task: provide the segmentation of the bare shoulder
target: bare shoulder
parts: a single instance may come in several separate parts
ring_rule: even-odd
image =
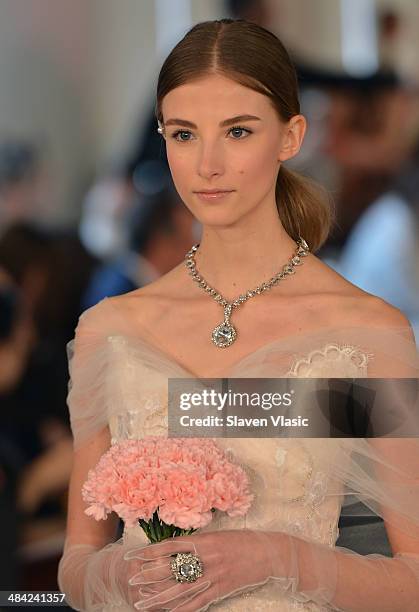
[[[381,298],[361,290],[341,291],[341,288],[332,288],[325,292],[313,293],[313,300],[308,300],[309,304],[313,303],[313,313],[321,322],[321,326],[326,326],[347,328],[354,327],[381,328],[407,328],[411,325],[404,313]]]
[[[385,300],[377,296],[369,295],[368,303],[366,305],[366,313],[369,321],[380,326],[410,326],[410,322],[404,313],[398,308],[385,301]]]
[[[414,333],[410,322],[406,315],[398,308],[390,304],[380,297],[367,294],[368,298],[365,302],[362,312],[363,322],[370,327],[389,328],[396,328],[405,330],[406,334],[409,335],[413,342],[415,339]]]
[[[136,315],[145,323],[150,324],[154,324],[163,316],[170,313],[171,308],[183,297],[188,290],[189,284],[184,283],[184,277],[188,280],[187,276],[181,271],[181,264],[157,279],[137,289],[118,296],[113,296],[108,299],[112,305],[117,307],[123,312],[131,312],[135,311]]]
[[[409,340],[415,343],[415,335],[409,320],[403,312],[380,297],[362,291],[359,295],[355,293],[352,297],[346,297],[343,301],[344,306],[341,313],[343,316],[342,324],[350,327],[355,326],[365,327],[371,329],[385,329],[400,332]]]
[[[320,260],[316,258],[314,268],[316,272],[315,277],[315,284],[319,293],[322,297],[322,301],[329,304],[329,311],[331,322],[348,326],[365,325],[371,327],[388,327],[411,328],[409,320],[403,312],[380,297],[367,292],[345,279],[342,275]]]

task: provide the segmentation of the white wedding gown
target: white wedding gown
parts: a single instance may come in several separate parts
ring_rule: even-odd
[[[411,508],[411,518],[416,520],[419,535],[419,512],[398,488],[398,498],[387,484],[378,481],[372,468],[365,467],[359,457],[377,459],[365,439],[337,438],[217,438],[217,442],[246,470],[255,499],[245,517],[233,518],[218,512],[214,514],[214,520],[201,531],[250,528],[285,532],[333,547],[338,537],[338,522],[343,504],[348,503],[355,494],[378,514],[387,503],[395,511]],[[72,364],[72,381],[69,396],[70,415],[76,443],[81,443],[104,422],[108,423],[113,443],[129,438],[136,439],[151,435],[167,436],[167,387],[169,378],[190,378],[192,374],[143,335],[135,333],[133,323],[119,313],[116,304],[106,299],[89,311],[96,311],[97,331],[92,330],[88,357],[82,362]],[[290,336],[270,342],[239,361],[224,376],[231,378],[265,377],[328,378],[357,378],[384,376],[382,368],[390,353],[396,359],[391,363],[417,365],[416,356],[401,333],[383,330],[379,333],[368,328],[330,329],[299,336]],[[212,605],[210,609],[234,612],[321,610],[331,609],[282,590],[278,582],[271,581],[251,592],[239,594]],[[135,545],[148,542],[140,526],[124,527],[123,542]],[[88,405],[81,400],[93,386],[97,396]],[[129,610],[109,603],[103,610]],[[71,341],[69,349],[70,362],[77,350]],[[100,313],[106,306],[106,312],[100,325]]]

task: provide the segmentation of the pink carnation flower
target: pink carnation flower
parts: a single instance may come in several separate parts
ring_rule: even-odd
[[[89,505],[84,513],[98,520],[104,520],[110,512],[115,512],[130,526],[140,523],[151,541],[158,541],[186,530],[191,532],[210,523],[214,510],[226,511],[230,517],[243,516],[248,510],[255,495],[249,493],[247,476],[241,467],[232,463],[213,440],[197,438],[180,439],[151,436],[141,440],[126,440],[114,445],[102,456],[94,469],[89,470],[88,477],[82,488],[82,497]]]

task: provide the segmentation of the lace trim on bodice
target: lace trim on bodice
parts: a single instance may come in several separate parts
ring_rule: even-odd
[[[367,374],[367,367],[369,363],[374,357],[373,353],[367,352],[360,348],[349,344],[329,343],[322,348],[313,350],[307,354],[303,356],[294,355],[294,361],[286,376],[306,377],[325,376],[332,377],[336,375],[345,376],[349,378],[354,377],[365,377]]]

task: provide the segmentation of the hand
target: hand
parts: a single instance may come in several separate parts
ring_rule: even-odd
[[[141,559],[143,563],[140,571],[129,579],[129,585],[140,585],[139,593],[144,598],[133,605],[137,610],[177,610],[183,612],[195,612],[207,609],[210,604],[267,582],[272,574],[272,535],[266,532],[251,530],[229,530],[200,533],[172,538],[159,543],[146,545],[129,551],[124,555],[124,559]],[[194,582],[176,582],[170,567],[170,557],[178,552],[191,552],[199,556],[203,565],[203,575]]]
[[[59,562],[57,579],[59,588],[66,596],[66,600],[72,609],[87,611],[108,609],[108,605],[117,607],[121,605],[125,608],[133,609],[135,604],[143,599],[139,592],[138,586],[129,584],[129,578],[141,570],[143,562],[137,559],[125,560],[123,555],[132,549],[132,545],[125,544],[122,537],[115,542],[111,542],[102,547],[86,543],[71,543],[67,536],[65,543],[63,554]],[[109,525],[109,534],[116,529],[116,515],[110,515],[107,520],[111,521]]]

